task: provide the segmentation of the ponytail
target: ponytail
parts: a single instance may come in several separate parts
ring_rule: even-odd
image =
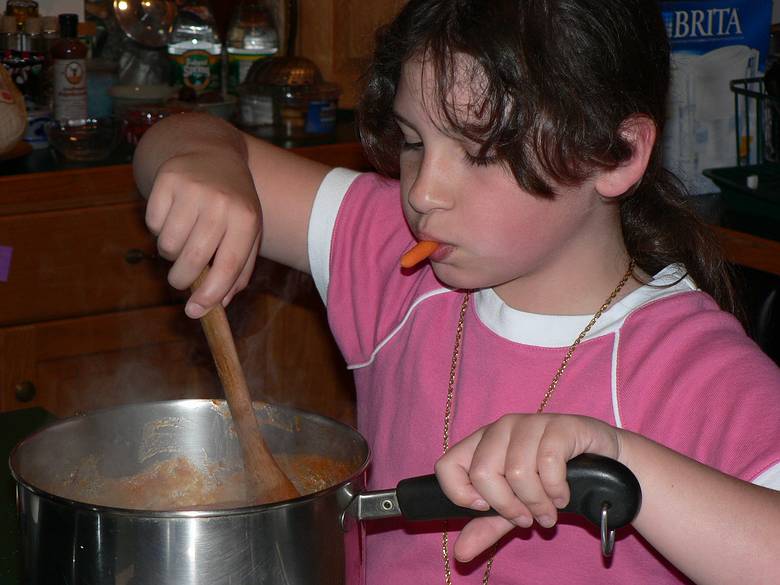
[[[738,301],[733,269],[726,260],[720,243],[713,229],[703,221],[693,207],[689,196],[680,182],[672,173],[656,164],[648,170],[642,182],[632,195],[622,200],[620,210],[624,241],[629,253],[646,273],[654,274],[673,262],[683,264],[688,274],[700,289],[712,296],[721,308],[734,314],[744,322],[744,316]]]

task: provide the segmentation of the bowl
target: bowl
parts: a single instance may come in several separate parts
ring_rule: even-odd
[[[172,104],[163,106],[153,105],[140,105],[136,107],[128,108],[123,115],[123,124],[122,133],[127,143],[136,146],[145,132],[153,125],[164,118],[176,114],[192,111],[192,106],[187,104],[181,105]]]
[[[224,98],[218,101],[199,101],[195,103],[195,111],[206,112],[229,121],[234,118],[237,108],[238,100],[237,96],[227,95]]]
[[[98,161],[107,158],[113,151],[119,142],[121,123],[116,117],[105,117],[101,118],[95,118],[64,120],[55,120],[48,123],[45,128],[49,144],[57,153],[68,160],[77,161]]]
[[[121,85],[113,85],[108,92],[112,99],[113,103],[113,111],[116,116],[121,116],[129,107],[136,107],[140,105],[161,105],[177,93],[177,88],[167,85]]]
[[[237,110],[238,98],[232,95],[204,95],[195,100],[190,100],[172,99],[167,101],[165,105],[170,108],[176,108],[198,112],[205,112],[226,120],[231,121],[235,116]]]

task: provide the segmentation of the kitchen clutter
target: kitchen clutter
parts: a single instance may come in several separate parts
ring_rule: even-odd
[[[0,21],[0,60],[9,83],[20,93],[24,119],[20,131],[17,124],[3,124],[3,139],[23,142],[26,149],[50,149],[61,159],[78,161],[106,159],[119,144],[134,146],[148,128],[165,116],[195,110],[215,115],[264,138],[303,139],[309,136],[326,136],[334,131],[340,87],[324,80],[317,66],[309,59],[293,56],[298,9],[296,0],[243,0],[236,3],[225,29],[221,32],[208,0],[103,0],[84,3],[84,13],[47,14],[32,0],[7,0]],[[13,100],[0,97],[0,109],[18,118],[22,111],[18,105],[6,108]]]
[[[280,57],[255,63],[249,71],[245,82],[238,88],[240,104],[239,123],[263,136],[279,135],[289,138],[297,138],[311,134],[328,134],[334,132],[337,106],[340,90],[336,84],[325,82],[316,65],[308,59],[301,57]]]

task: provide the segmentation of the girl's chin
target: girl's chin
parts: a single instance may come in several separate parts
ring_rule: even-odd
[[[474,274],[449,264],[439,263],[434,261],[430,263],[436,277],[440,282],[448,287],[455,289],[478,289],[491,287],[492,285]]]

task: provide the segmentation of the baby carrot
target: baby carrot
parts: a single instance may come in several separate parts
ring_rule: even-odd
[[[406,268],[411,268],[427,258],[437,249],[439,244],[437,242],[429,241],[420,241],[411,249],[402,255],[400,262],[401,267]]]

